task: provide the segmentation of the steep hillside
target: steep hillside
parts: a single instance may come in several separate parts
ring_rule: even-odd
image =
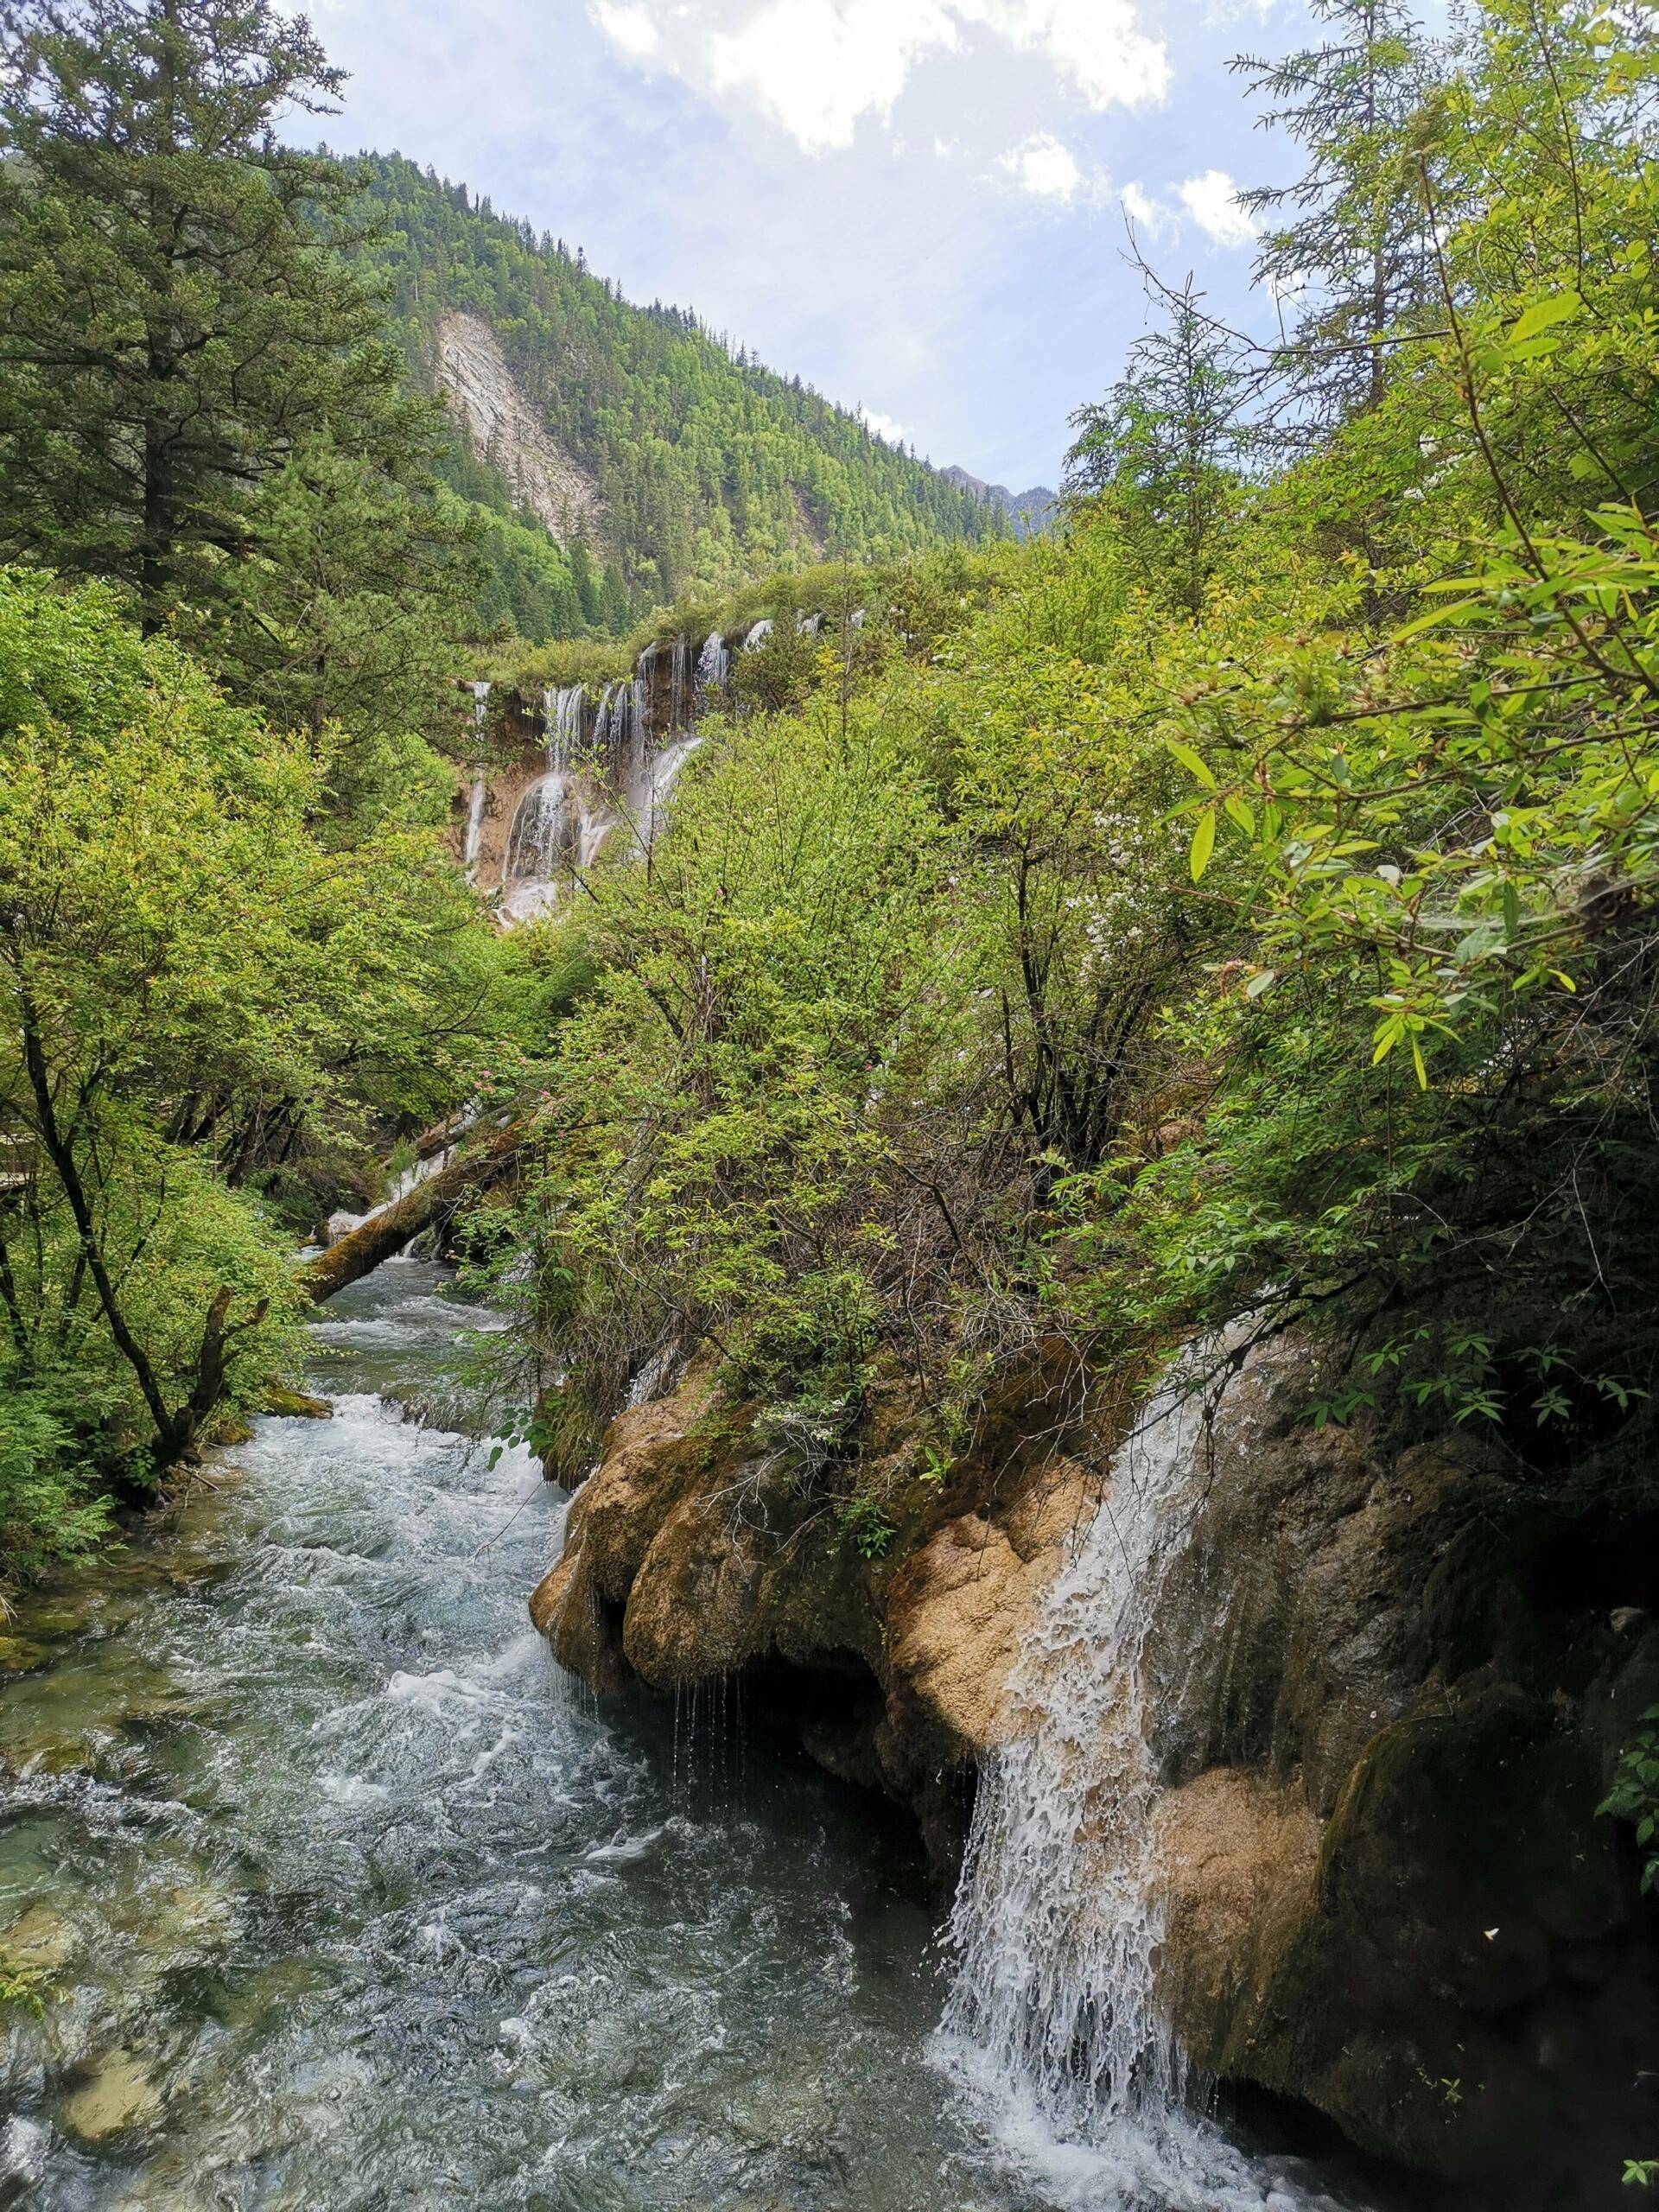
[[[613,629],[687,591],[721,591],[753,575],[832,555],[866,559],[1003,534],[1004,517],[974,490],[875,438],[857,416],[726,346],[685,310],[632,305],[569,249],[396,156],[364,157],[358,165],[379,232],[364,254],[388,283],[397,334],[419,380],[447,391],[466,441],[449,472],[454,489],[490,512],[488,615],[534,639]]]

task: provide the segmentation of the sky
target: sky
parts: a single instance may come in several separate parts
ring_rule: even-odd
[[[589,266],[638,301],[676,303],[941,465],[954,462],[1015,491],[1058,481],[1071,413],[1109,386],[1149,314],[1128,242],[1175,283],[1189,275],[1217,313],[1263,323],[1249,295],[1253,229],[1236,191],[1294,174],[1294,150],[1264,132],[1229,58],[1242,50],[1279,54],[1307,39],[1304,0],[310,0],[314,28],[350,80],[342,111],[321,127],[336,150],[398,150],[586,251]]]

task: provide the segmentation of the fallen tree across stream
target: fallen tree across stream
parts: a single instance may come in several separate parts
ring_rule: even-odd
[[[492,1185],[511,1170],[526,1134],[524,1122],[516,1120],[415,1187],[400,1198],[374,1212],[302,1268],[298,1284],[314,1303],[321,1303],[364,1276],[453,1211],[461,1200]]]

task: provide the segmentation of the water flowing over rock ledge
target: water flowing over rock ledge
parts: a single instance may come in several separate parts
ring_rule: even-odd
[[[1065,1912],[1040,1898],[1026,1937],[1072,1955],[1028,1958],[1013,2002],[1075,2008],[1061,2035],[1063,2075],[1120,1996],[1073,1971],[1093,1896],[1135,1862],[1157,2031],[1174,2063],[1297,2099],[1331,2116],[1358,2145],[1435,2174],[1500,2182],[1505,2202],[1543,2202],[1551,2186],[1605,2167],[1605,2143],[1646,2139],[1639,2080],[1657,2027],[1651,1929],[1614,1826],[1593,1816],[1614,1757],[1659,1690],[1651,1529],[1620,1523],[1572,1486],[1521,1485],[1462,1433],[1394,1452],[1361,1428],[1315,1430],[1304,1419],[1317,1352],[1291,1338],[1251,1350],[1209,1421],[1186,1421],[1179,1459],[1150,1497],[1137,1486],[1135,1451],[1120,1447],[1103,1497],[1076,1462],[1022,1448],[1016,1421],[918,1508],[887,1558],[860,1559],[693,1368],[672,1395],[620,1414],[569,1514],[563,1555],[531,1598],[531,1616],[563,1662],[602,1692],[634,1677],[664,1692],[741,1677],[824,1766],[908,1805],[941,1866],[960,1863],[979,1772],[1009,1788],[1008,1749],[1046,1726],[1041,1696],[1077,1721],[1050,1775],[1067,1773],[1053,1866],[1096,1865]],[[1109,1605],[1109,1563],[1075,1597],[1072,1649],[1054,1631],[1064,1584],[1117,1546],[1140,1564]],[[1102,2060],[1107,2098],[1145,2095],[1146,2058]],[[899,1464],[903,1413],[877,1416],[871,1452]],[[1033,1688],[1033,1643],[1048,1649],[1047,1690]]]
[[[465,818],[454,830],[457,855],[480,888],[494,896],[501,920],[511,925],[556,905],[577,874],[591,867],[601,853],[648,852],[661,824],[673,782],[699,743],[698,718],[728,705],[734,655],[762,647],[776,628],[772,617],[740,622],[729,637],[716,630],[654,639],[639,653],[632,671],[606,683],[533,688],[471,683],[475,741],[481,758],[490,724],[497,733],[494,755],[468,785]],[[800,612],[791,618],[799,634],[815,637],[825,618]]]

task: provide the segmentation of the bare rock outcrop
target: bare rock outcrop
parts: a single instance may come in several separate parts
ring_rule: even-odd
[[[437,374],[477,453],[500,471],[518,499],[562,544],[599,525],[601,510],[597,485],[577,461],[556,445],[543,418],[516,378],[494,329],[482,317],[455,308],[442,315],[437,327]]]

